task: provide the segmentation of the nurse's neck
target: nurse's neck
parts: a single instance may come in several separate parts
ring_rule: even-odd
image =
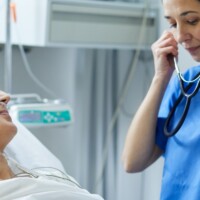
[[[14,175],[10,168],[9,167],[8,163],[4,155],[2,155],[4,154],[0,152],[0,180],[3,180],[12,178]]]

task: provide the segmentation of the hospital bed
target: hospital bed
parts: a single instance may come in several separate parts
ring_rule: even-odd
[[[62,181],[57,181],[41,177],[37,178],[24,177],[20,177],[0,181],[0,199],[3,200],[42,200],[46,199],[51,200],[51,199],[60,200],[68,199],[73,200],[103,200],[99,195],[91,194],[86,190],[80,187],[77,181],[68,175],[66,176],[70,178],[70,182]],[[42,169],[43,167],[47,167],[51,169],[57,169],[57,171],[66,173],[64,168],[60,160],[45,147],[30,131],[17,121],[13,120],[16,125],[18,129],[17,135],[15,137],[8,145],[5,150],[6,157],[7,156],[15,161],[25,168],[30,169]]]

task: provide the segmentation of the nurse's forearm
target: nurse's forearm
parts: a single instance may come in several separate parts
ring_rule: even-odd
[[[158,150],[155,145],[155,132],[158,112],[163,95],[167,85],[169,81],[157,76],[153,80],[149,90],[144,100],[138,110],[130,126],[125,143],[122,160],[123,158],[124,167],[127,172],[136,172],[141,171],[147,167],[149,163],[152,163],[151,159],[156,159],[155,153],[157,153],[159,158],[159,154],[160,153],[154,152]]]

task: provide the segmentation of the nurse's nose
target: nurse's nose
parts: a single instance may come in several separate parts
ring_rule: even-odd
[[[190,33],[185,26],[177,26],[177,27],[174,31],[173,29],[173,33],[174,37],[179,44],[185,43],[186,42],[191,39],[191,35]]]

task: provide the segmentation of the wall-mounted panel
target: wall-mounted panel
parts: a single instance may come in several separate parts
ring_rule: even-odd
[[[90,1],[72,1],[52,0],[50,3],[49,31],[48,40],[49,45],[57,44],[66,45],[73,45],[90,47],[117,48],[133,48],[137,47],[140,35],[141,26],[145,16],[146,16],[145,31],[145,36],[141,43],[142,48],[148,47],[157,37],[157,9],[148,9],[147,13],[144,4],[129,3]]]
[[[16,5],[17,21],[16,23],[11,20],[11,40],[13,44],[21,44],[29,46],[55,46],[68,47],[72,46],[79,47],[106,48],[136,48],[140,37],[140,32],[145,12],[146,14],[146,23],[145,36],[140,47],[143,48],[149,47],[152,42],[156,40],[158,31],[157,24],[157,14],[158,10],[156,7],[149,9],[147,13],[144,4],[132,3],[125,3],[102,1],[80,0],[15,0]],[[0,14],[0,24],[2,29],[0,29],[0,43],[6,43],[5,31],[6,27],[5,6],[2,6]]]

